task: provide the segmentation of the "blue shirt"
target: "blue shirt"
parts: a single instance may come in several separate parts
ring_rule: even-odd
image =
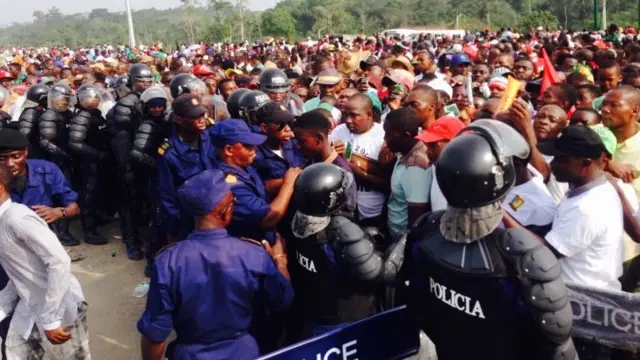
[[[138,331],[155,342],[163,342],[174,328],[178,338],[167,348],[168,359],[255,359],[260,354],[255,339],[247,333],[255,311],[277,312],[286,309],[293,300],[293,290],[288,280],[282,276],[265,250],[259,245],[232,237],[223,229],[200,230],[196,229],[184,240],[173,245],[157,255],[154,265],[146,308],[137,325]]]
[[[270,205],[268,201],[266,190],[263,183],[255,169],[251,166],[243,169],[220,162],[217,168],[225,173],[225,180],[230,185],[232,193],[235,199],[235,206],[231,223],[227,228],[230,234],[237,237],[244,237],[260,241],[266,240],[273,244],[275,241],[275,231],[272,229],[260,229],[260,223],[270,210]]]
[[[195,149],[189,144],[183,142],[177,134],[172,135],[159,149],[160,156],[157,161],[157,175],[156,179],[160,204],[159,224],[167,233],[179,239],[184,238],[193,228],[193,218],[182,213],[177,200],[176,193],[178,188],[189,178],[205,170],[214,168],[214,151],[208,133],[203,131],[200,135],[199,149]]]
[[[298,149],[295,140],[289,140],[281,148],[283,158],[279,156],[266,146],[264,144],[257,147],[256,156],[253,164],[259,175],[262,180],[277,179],[282,179],[288,168],[293,167],[302,167],[304,164],[304,158]]]
[[[27,180],[22,193],[18,193],[16,189],[11,189],[11,198],[13,202],[20,203],[29,207],[36,205],[42,205],[50,207],[64,206],[65,207],[76,201],[78,197],[77,193],[72,190],[64,175],[58,166],[51,162],[43,160],[28,159],[26,164],[27,170]]]

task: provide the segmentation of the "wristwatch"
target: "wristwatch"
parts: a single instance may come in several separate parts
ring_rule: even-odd
[[[60,209],[62,213],[62,217],[60,218],[65,218],[67,217],[67,213],[65,208],[58,208]]]

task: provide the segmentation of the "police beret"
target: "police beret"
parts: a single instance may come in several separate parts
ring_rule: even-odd
[[[185,117],[193,119],[196,119],[202,116],[206,113],[206,109],[203,105],[202,99],[197,94],[186,93],[188,94],[183,94],[176,98],[172,103],[172,107],[176,116]]]
[[[177,197],[182,209],[191,216],[202,216],[207,214],[217,207],[227,194],[230,188],[224,178],[223,172],[219,170],[206,170],[201,173],[187,180],[178,190]]]
[[[238,143],[249,145],[261,145],[266,140],[266,136],[252,132],[246,122],[236,119],[231,119],[219,122],[214,125],[210,133],[212,141],[215,147],[220,148],[224,147],[226,145],[232,145]]]
[[[13,129],[2,129],[0,132],[0,152],[3,152],[17,150],[23,150],[27,148],[28,144],[27,138],[21,133],[17,130]]]
[[[274,102],[272,102],[264,105],[257,110],[256,115],[259,122],[264,123],[291,123],[294,121],[294,117],[287,111],[285,107],[281,105]]]

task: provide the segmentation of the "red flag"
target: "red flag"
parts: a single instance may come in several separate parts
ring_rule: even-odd
[[[545,49],[542,49],[544,68],[541,85],[540,93],[542,94],[550,85],[561,82],[561,81]]]

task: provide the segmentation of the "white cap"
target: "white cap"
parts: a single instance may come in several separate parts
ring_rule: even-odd
[[[451,86],[444,80],[440,78],[436,78],[427,83],[427,85],[435,90],[445,92],[449,97],[449,99],[451,99],[453,95],[453,90]]]

